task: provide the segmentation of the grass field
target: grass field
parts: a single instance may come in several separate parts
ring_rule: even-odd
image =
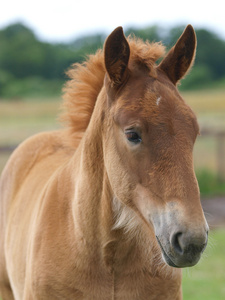
[[[0,146],[15,146],[17,145],[27,138],[39,132],[43,131],[52,130],[56,129],[60,127],[59,123],[57,121],[57,117],[59,114],[60,98],[54,99],[34,99],[31,101],[22,100],[24,101],[0,101]],[[0,152],[0,174],[3,168],[10,155],[10,152]]]
[[[32,101],[0,101],[0,146],[5,145],[16,145],[28,137],[34,134],[42,131],[51,130],[60,126],[57,123],[57,117],[59,113],[60,99],[55,99],[35,99]]]
[[[15,145],[31,135],[41,131],[59,128],[60,126],[56,120],[56,117],[59,113],[59,107],[60,99],[41,99],[29,101],[12,101],[8,102],[0,100],[0,146],[5,145]],[[211,232],[210,237],[211,241],[201,262],[195,267],[183,271],[183,282],[184,300],[225,300],[225,228]],[[225,90],[221,91],[212,91],[190,92],[182,93],[187,102],[197,114],[199,122],[201,127],[212,128],[218,130],[225,130]],[[196,144],[194,154],[196,169],[203,168],[207,168],[215,172],[217,168],[216,149],[216,140],[213,138],[199,137]],[[9,153],[0,154],[0,173],[9,155]]]
[[[221,229],[211,232],[210,231],[209,241],[209,245],[208,245],[201,261],[194,267],[183,270],[183,288],[184,300],[225,300],[225,229]]]

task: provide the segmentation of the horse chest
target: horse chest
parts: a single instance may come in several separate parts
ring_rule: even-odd
[[[180,281],[176,278],[162,278],[158,275],[152,276],[152,274],[146,270],[133,270],[132,273],[130,269],[131,268],[112,272],[100,265],[94,265],[90,266],[91,262],[87,260],[86,265],[80,269],[78,265],[72,263],[74,257],[70,256],[70,263],[65,261],[65,263],[61,265],[61,269],[57,266],[57,262],[51,261],[47,269],[46,267],[47,263],[43,264],[43,269],[39,270],[39,274],[32,283],[33,290],[32,294],[37,294],[37,299],[48,300],[64,299],[85,300],[143,300],[166,300],[182,299],[178,297],[180,288]],[[37,275],[37,270],[33,273]]]
[[[180,291],[180,282],[176,281],[177,280],[161,278],[157,276],[153,278],[149,273],[143,272],[135,272],[127,276],[117,275],[117,278],[114,279],[114,298],[111,299],[123,300],[127,299],[134,300],[166,300],[164,299],[171,300],[179,299]]]
[[[97,275],[98,271],[96,271],[96,278],[87,278],[86,281],[82,281],[82,276],[80,278],[81,281],[77,280],[72,283],[73,280],[69,280],[58,282],[50,280],[41,286],[40,285],[37,292],[39,297],[36,299],[51,300],[61,299],[88,300],[127,300],[125,299],[134,300],[180,300],[179,293],[180,288],[176,284],[160,283],[155,280],[151,280],[151,282],[143,281],[142,275],[138,280],[136,275],[124,278],[115,278],[108,276],[104,279],[101,274]]]

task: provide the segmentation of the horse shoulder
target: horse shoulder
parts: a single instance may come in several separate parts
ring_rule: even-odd
[[[27,257],[26,256],[33,233],[33,224],[41,203],[44,198],[45,189],[49,182],[54,181],[54,175],[71,157],[74,151],[64,148],[62,134],[59,130],[54,132],[42,133],[30,138],[20,145],[13,153],[3,172],[0,182],[0,212],[2,217],[0,226],[1,234],[3,241],[1,243],[5,253],[2,252],[4,262],[14,290],[24,290],[17,287],[24,285],[26,270]],[[23,264],[17,262],[23,260]]]
[[[13,198],[25,181],[25,179],[29,176],[33,169],[37,168],[38,164],[45,163],[45,169],[41,172],[46,173],[49,168],[50,173],[59,166],[62,160],[57,159],[57,156],[61,158],[66,157],[68,151],[64,151],[63,146],[62,139],[60,131],[54,131],[52,132],[47,132],[38,134],[31,137],[26,140],[18,146],[11,156],[3,171],[1,178],[1,185],[0,192],[6,194],[4,198]]]

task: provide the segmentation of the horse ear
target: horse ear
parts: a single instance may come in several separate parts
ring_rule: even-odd
[[[186,74],[188,70],[192,65],[194,61],[196,49],[196,37],[195,32],[192,26],[188,25],[182,34],[173,48],[169,52],[160,64],[158,68],[164,71],[173,83],[175,84]]]
[[[122,27],[118,27],[109,35],[105,43],[104,49],[104,53],[105,65],[107,72],[114,86],[120,86],[125,78],[127,73],[128,68],[128,64],[130,53],[130,48],[128,43],[124,35]]]

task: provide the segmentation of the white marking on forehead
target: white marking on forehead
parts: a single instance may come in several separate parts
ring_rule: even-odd
[[[158,106],[161,100],[161,96],[159,96],[156,101],[157,106]]]

